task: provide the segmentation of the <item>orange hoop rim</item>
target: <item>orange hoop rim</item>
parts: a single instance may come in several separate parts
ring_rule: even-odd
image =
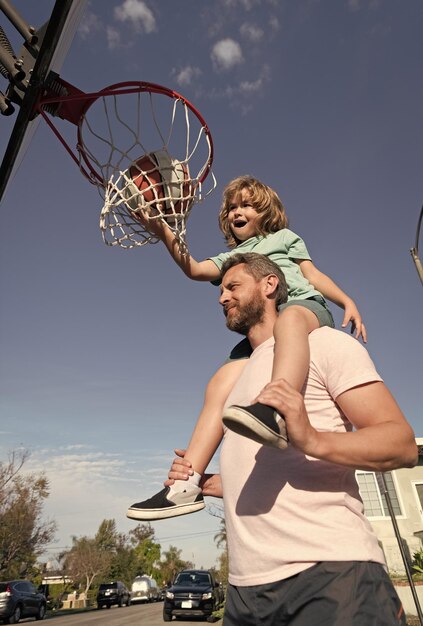
[[[202,184],[207,177],[212,167],[214,155],[214,147],[210,130],[204,118],[195,106],[181,94],[165,86],[154,83],[142,81],[129,81],[112,84],[97,92],[87,93],[83,92],[69,83],[57,76],[57,83],[67,91],[66,95],[54,95],[49,91],[41,97],[36,106],[36,112],[41,115],[56,135],[86,177],[95,184],[100,184],[104,186],[106,182],[94,167],[90,159],[86,154],[82,134],[82,125],[83,119],[93,104],[103,96],[123,95],[133,93],[152,93],[166,96],[172,99],[181,101],[195,116],[203,128],[209,144],[209,156],[199,181]],[[53,107],[55,110],[53,114],[72,123],[77,126],[77,148],[80,158],[68,144],[46,113]],[[81,164],[82,159],[87,170]]]

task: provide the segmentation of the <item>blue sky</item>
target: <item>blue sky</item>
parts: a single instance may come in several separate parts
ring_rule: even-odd
[[[87,92],[121,81],[138,80],[155,82],[179,91],[201,111],[214,137],[217,190],[193,210],[188,223],[188,240],[193,257],[201,259],[225,249],[216,219],[225,182],[248,172],[275,188],[286,206],[291,228],[304,238],[315,263],[355,299],[367,324],[370,354],[416,432],[421,437],[422,289],[410,256],[423,194],[422,173],[423,151],[423,84],[421,78],[423,7],[421,0],[313,0],[225,0],[173,2],[90,0],[60,76]],[[134,526],[124,515],[127,506],[160,490],[174,448],[186,445],[201,405],[205,384],[238,338],[225,329],[216,287],[187,280],[160,244],[129,251],[104,246],[98,225],[102,201],[42,121],[2,204],[0,238],[0,393],[0,459],[21,445],[32,453],[26,469],[45,470],[52,484],[45,512],[60,525],[54,549],[69,544],[71,535],[93,534],[103,518],[115,518],[122,532]],[[184,557],[204,566],[213,565],[218,553],[213,541],[219,520],[204,512],[153,525],[164,549],[170,544],[181,546]],[[54,2],[32,3],[14,1],[27,20],[38,27],[47,19]],[[14,119],[2,117],[0,143],[3,150]],[[342,314],[332,306],[338,326]]]

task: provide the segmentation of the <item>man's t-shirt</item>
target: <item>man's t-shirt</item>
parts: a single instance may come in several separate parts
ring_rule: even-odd
[[[375,534],[364,514],[354,470],[307,456],[290,446],[285,451],[268,447],[226,430],[220,460],[229,554],[229,583],[240,586],[258,585],[287,578],[321,561],[372,561],[384,563],[384,558]],[[311,357],[309,373],[303,392],[310,422],[318,431],[343,432],[353,430],[351,425],[337,406],[336,399],[341,393],[360,385],[381,380],[367,352],[360,343],[343,332],[324,327],[309,334]],[[272,337],[255,349],[227,400],[227,405],[235,404],[248,405],[271,378],[274,341]]]

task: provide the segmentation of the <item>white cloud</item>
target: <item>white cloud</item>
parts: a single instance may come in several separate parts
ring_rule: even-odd
[[[254,6],[259,5],[260,5],[262,0],[222,0],[222,3],[225,7],[230,8],[236,7],[238,4],[247,11],[250,11]]]
[[[230,105],[240,111],[242,115],[246,115],[254,109],[259,98],[265,94],[265,88],[271,77],[271,71],[269,65],[264,65],[256,79],[242,81],[237,83],[232,82],[223,89],[214,89],[209,92],[209,97],[219,99],[223,98],[229,101]]]
[[[256,80],[252,81],[244,81],[240,83],[239,88],[240,93],[247,95],[253,94],[261,91],[270,78],[270,69],[266,64],[262,69],[259,76]]]
[[[230,38],[226,38],[219,41],[212,47],[211,58],[215,68],[218,71],[225,71],[229,70],[243,62],[243,58],[241,46],[234,40]]]
[[[121,42],[120,34],[119,34],[118,30],[110,26],[108,26],[106,30],[107,44],[109,49],[114,49],[119,47]]]
[[[347,0],[347,6],[350,11],[356,12],[364,8],[365,9],[367,8],[371,10],[377,10],[380,5],[380,0],[365,0],[364,2],[361,0]]]
[[[354,12],[359,10],[360,8],[360,0],[348,0],[348,8],[352,11]]]
[[[174,69],[172,73],[175,77],[177,84],[183,86],[190,85],[197,79],[201,76],[202,72],[200,68],[193,66],[188,65],[178,70]]]
[[[245,22],[241,25],[240,30],[241,35],[250,41],[254,43],[258,43],[263,37],[264,33],[263,29],[253,24]]]
[[[56,542],[49,546],[47,553],[49,559],[71,543],[71,536],[94,536],[103,519],[115,519],[119,532],[127,532],[136,525],[134,521],[127,519],[125,513],[129,505],[151,496],[163,488],[163,481],[167,474],[171,458],[168,451],[139,449],[136,457],[126,454],[101,451],[85,444],[76,443],[52,449],[33,450],[24,468],[25,472],[44,472],[50,482],[50,494],[44,504],[44,518],[57,521]],[[196,514],[195,522],[190,518],[157,522],[152,524],[163,550],[168,550],[170,543],[183,549],[183,559],[191,559],[194,551],[201,565],[209,567],[215,563],[217,551],[213,538],[218,528],[218,521],[205,511]],[[193,523],[205,532],[197,537],[192,534]],[[217,471],[217,464],[213,461],[210,471]],[[213,503],[215,499],[207,499],[207,504]],[[186,539],[178,539],[179,535],[186,535]]]
[[[82,20],[78,28],[78,34],[84,39],[85,39],[94,32],[101,30],[103,26],[101,20],[97,15],[90,11],[86,11]]]
[[[278,18],[276,17],[278,16],[271,16],[269,20],[269,25],[271,29],[275,32],[279,31],[280,27],[280,23]]]
[[[116,7],[114,13],[117,20],[122,22],[131,21],[136,31],[143,31],[148,34],[149,34],[157,30],[156,20],[152,11],[143,0],[125,0],[121,6]]]

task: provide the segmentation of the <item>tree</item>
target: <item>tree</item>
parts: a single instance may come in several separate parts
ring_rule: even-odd
[[[111,580],[122,580],[129,586],[137,574],[145,574],[152,575],[154,571],[154,563],[160,559],[160,545],[154,541],[154,530],[149,524],[139,525],[126,534],[117,532],[115,519],[102,521],[94,538],[84,537],[79,538],[73,537],[73,545],[69,551],[61,555],[63,566],[63,573],[73,578],[75,584],[83,586],[86,593],[94,583],[101,578]]]
[[[95,540],[100,550],[106,550],[113,551],[116,549],[116,545],[118,536],[115,519],[108,520],[104,519],[101,523],[97,532],[95,536]]]
[[[44,474],[30,473],[22,475],[21,470],[29,455],[27,451],[17,453],[12,451],[7,463],[0,463],[0,577],[4,579],[25,576],[32,572],[37,558],[42,554],[44,547],[53,540],[56,529],[55,521],[42,521],[43,505],[49,494],[49,483]]]
[[[135,546],[142,542],[142,541],[146,539],[153,538],[155,532],[153,528],[151,527],[150,522],[146,524],[139,524],[134,528],[130,530],[128,534],[130,542]]]
[[[152,576],[154,569],[154,564],[160,560],[161,552],[161,548],[160,544],[156,543],[151,538],[142,540],[134,549],[136,557],[137,569],[137,574],[145,574]]]
[[[220,530],[219,530],[214,537],[214,541],[216,542],[216,546],[219,548],[223,546],[224,550],[227,550],[227,539],[226,528],[225,519],[221,517],[220,522]]]
[[[178,549],[174,546],[169,546],[169,550],[166,552],[164,552],[164,561],[161,561],[160,566],[160,570],[162,574],[162,580],[168,582],[172,582],[178,572],[189,567],[191,564],[181,559],[181,554],[182,550]]]
[[[87,594],[94,580],[99,577],[105,577],[108,573],[112,559],[112,554],[108,551],[100,548],[95,538],[72,536],[72,548],[67,552],[62,554],[63,570],[64,574],[72,578],[75,584],[83,587],[85,594]]]
[[[228,556],[227,537],[226,526],[223,507],[216,505],[209,508],[209,512],[214,516],[220,518],[220,528],[214,537],[214,540],[218,548],[222,547],[224,549],[218,558],[219,568],[218,570],[219,578],[222,583],[226,584],[228,579]]]

